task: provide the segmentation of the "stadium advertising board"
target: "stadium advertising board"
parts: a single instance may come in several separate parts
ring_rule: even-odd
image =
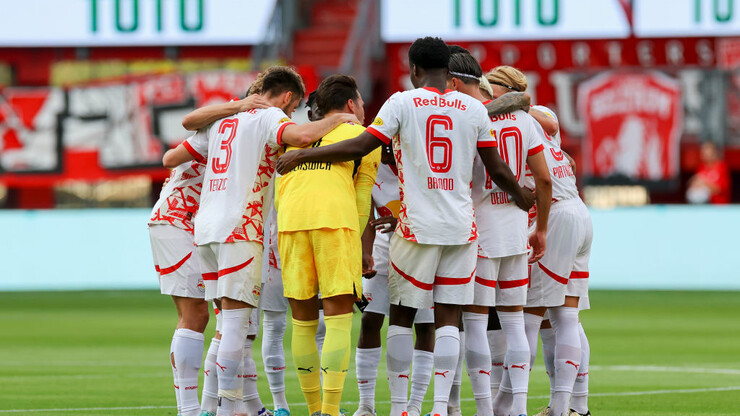
[[[13,47],[92,46],[224,45],[261,43],[277,0],[34,0],[19,1],[4,1],[2,7],[3,23],[0,27],[0,46]]]
[[[580,85],[578,93],[579,109],[584,118],[585,130],[585,166],[586,174],[595,178],[622,176],[634,180],[657,181],[674,179],[678,174],[679,142],[682,122],[681,87],[678,81],[657,72],[613,73],[598,76]]]
[[[634,32],[639,37],[732,36],[740,35],[740,2],[731,0],[636,0],[634,4]]]
[[[447,41],[555,39],[627,38],[631,31],[626,9],[620,0],[449,0],[382,0],[381,19],[383,41],[389,42],[407,42],[433,33]]]

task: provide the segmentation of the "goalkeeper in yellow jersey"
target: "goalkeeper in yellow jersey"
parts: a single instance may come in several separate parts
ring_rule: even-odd
[[[350,342],[353,304],[362,295],[361,236],[369,215],[371,192],[381,154],[378,149],[361,160],[351,162],[327,163],[321,162],[300,164],[277,181],[278,245],[282,266],[284,293],[289,300],[293,316],[292,351],[300,384],[311,415],[339,416],[339,406],[350,359]],[[336,113],[352,113],[360,122],[364,121],[363,102],[354,79],[345,75],[332,75],[322,82],[316,92],[316,103],[321,114],[326,117]],[[325,146],[356,137],[365,130],[362,125],[346,123],[337,127],[312,146],[316,147]],[[318,327],[320,291],[323,303],[326,332],[321,358],[314,339]],[[288,146],[287,153],[296,149]],[[321,380],[323,374],[323,399]]]

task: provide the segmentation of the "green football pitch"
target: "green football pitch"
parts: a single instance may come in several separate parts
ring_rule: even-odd
[[[154,291],[0,293],[0,414],[59,415],[176,415],[168,353],[175,322],[174,308],[170,300]],[[740,415],[740,292],[631,292],[593,291],[591,297],[592,310],[580,314],[591,344],[590,405],[593,415]],[[547,402],[547,380],[539,354],[531,376],[529,410],[531,415]],[[293,415],[306,415],[297,381],[288,356],[287,389]],[[354,413],[358,397],[353,363],[346,382],[343,407]],[[377,395],[379,415],[387,414],[389,396],[382,360]],[[475,408],[468,382],[464,381],[463,414],[474,415]],[[261,396],[267,405],[271,402],[266,380],[262,376],[259,381]],[[357,339],[360,316],[356,314],[353,342]],[[261,363],[258,339],[254,351],[256,362]],[[215,319],[206,330],[206,340],[213,334]],[[424,411],[430,409],[431,394],[428,393]]]

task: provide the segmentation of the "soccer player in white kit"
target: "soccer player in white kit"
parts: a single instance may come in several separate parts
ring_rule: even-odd
[[[399,172],[401,203],[398,226],[391,240],[390,256],[389,289],[391,304],[387,346],[387,369],[392,391],[397,383],[407,390],[408,380],[402,376],[407,373],[412,359],[413,343],[412,326],[416,311],[434,305],[436,334],[434,353],[435,374],[433,415],[447,416],[447,402],[455,373],[460,349],[458,325],[461,317],[461,306],[472,302],[477,242],[477,234],[470,191],[476,149],[494,182],[511,195],[521,209],[529,210],[535,195],[519,186],[511,171],[498,154],[485,107],[472,97],[446,89],[448,71],[449,49],[441,39],[428,37],[415,40],[409,50],[410,77],[415,90],[396,93],[386,101],[372,125],[358,137],[334,145],[288,153],[278,160],[278,172],[285,172],[302,162],[353,160],[368,153],[383,143],[393,142],[395,159]],[[391,416],[406,414],[407,402],[391,402]]]
[[[196,158],[207,161],[199,215],[195,222],[195,238],[202,267],[207,299],[221,299],[222,313],[222,335],[217,358],[219,389],[218,416],[233,416],[237,399],[241,401],[242,387],[237,377],[242,358],[251,310],[258,304],[260,292],[264,218],[262,213],[272,205],[266,197],[273,182],[274,168],[280,146],[284,143],[300,146],[312,143],[342,122],[355,121],[354,117],[337,116],[301,126],[292,122],[285,113],[291,114],[305,94],[305,88],[299,75],[289,68],[284,67],[266,74],[261,92],[273,107],[262,110],[253,110],[220,120],[165,155],[164,166],[176,165]]]
[[[193,218],[198,211],[204,171],[206,167],[204,161],[193,160],[177,166],[171,171],[170,179],[162,189],[158,201],[154,206],[148,224],[155,268],[159,276],[161,293],[172,296],[178,313],[178,324],[172,339],[170,357],[179,415],[188,416],[197,416],[201,410],[198,398],[198,374],[201,367],[204,342],[203,334],[209,318],[208,306],[204,299],[205,287],[202,280],[200,266],[193,242]]]
[[[490,383],[491,357],[486,333],[489,307],[496,306],[508,347],[503,368],[508,371],[514,396],[510,414],[519,416],[526,414],[527,392],[529,373],[529,347],[524,330],[523,307],[526,301],[528,278],[527,256],[528,216],[514,205],[509,196],[492,183],[480,161],[476,159],[473,184],[473,196],[479,233],[477,269],[475,279],[475,295],[473,305],[464,307],[463,319],[465,324],[467,365],[479,414],[493,414]],[[551,184],[536,121],[525,112],[518,110],[508,113],[491,117],[491,125],[496,134],[499,151],[522,186],[525,181],[525,166],[529,166],[537,183],[537,205],[542,221],[546,223],[551,198]],[[482,71],[477,61],[468,53],[460,52],[450,57],[450,83],[453,88],[488,103],[479,90],[479,82]],[[546,224],[529,237],[534,251],[532,260],[536,261],[544,255]]]

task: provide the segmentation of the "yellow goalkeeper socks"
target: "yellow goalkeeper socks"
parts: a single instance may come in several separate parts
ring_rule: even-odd
[[[308,415],[322,411],[320,369],[320,361],[317,346],[315,341],[319,320],[303,321],[293,319],[292,338],[291,344],[294,363],[297,369],[298,380],[304,395],[308,408]]]
[[[321,369],[323,373],[323,395],[322,414],[327,414],[331,416],[338,416],[342,393],[350,359],[350,349],[352,322],[352,313],[333,316],[325,316],[326,333],[321,360]]]

